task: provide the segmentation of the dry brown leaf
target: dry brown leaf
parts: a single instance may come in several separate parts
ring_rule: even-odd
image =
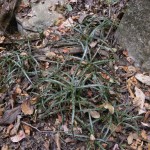
[[[39,97],[34,97],[30,99],[30,101],[32,105],[37,103],[39,99],[37,98]]]
[[[147,140],[148,139],[148,135],[147,135],[145,130],[142,130],[141,133],[142,138],[145,140]]]
[[[57,55],[56,53],[52,52],[47,52],[45,55],[46,57],[52,60],[53,59],[57,59],[63,61],[64,61],[64,57],[61,55]]]
[[[137,81],[135,77],[132,77],[128,79],[127,82],[127,88],[130,94],[130,97],[133,98],[135,97],[134,93],[132,92],[131,87],[133,84],[135,86],[137,83]]]
[[[90,111],[90,114],[92,118],[96,119],[100,118],[100,113],[96,111]]]
[[[18,142],[20,141],[26,137],[24,131],[22,130],[20,130],[17,135],[14,136],[10,138],[12,142],[15,142],[13,143]]]
[[[145,123],[148,122],[150,115],[150,111],[147,111],[144,117],[143,123],[144,121]],[[144,104],[144,106],[145,106],[145,105]]]
[[[138,106],[138,114],[142,114],[145,113],[144,103],[145,101],[145,94],[142,92],[143,91],[135,86],[135,96],[136,96],[133,101],[133,104],[136,106]]]
[[[111,114],[114,114],[114,108],[110,103],[106,103],[102,106],[106,109],[108,109]]]
[[[19,114],[21,113],[21,109],[20,106],[17,107],[10,110],[5,111],[2,117],[1,119],[0,117],[0,125],[3,124],[10,124],[14,122]]]
[[[48,52],[45,54],[47,58],[48,57],[50,59],[52,59],[56,57],[56,53],[52,52]]]
[[[57,150],[61,150],[60,138],[60,134],[58,133],[56,133],[55,136],[55,142],[57,146]]]
[[[129,133],[131,134],[127,137],[127,141],[130,146],[133,142],[133,140],[134,138],[132,133]]]
[[[15,92],[17,94],[21,94],[22,90],[21,91],[20,87],[16,87]]]
[[[117,125],[119,126],[116,126],[115,132],[120,133],[122,132],[123,127],[121,125]]]
[[[135,78],[141,82],[147,85],[150,85],[150,76],[144,75],[139,73],[135,75]]]
[[[4,108],[0,108],[0,116],[2,116],[4,111]]]
[[[4,144],[1,149],[2,150],[9,150],[9,146],[5,144]]]
[[[73,130],[75,134],[82,134],[82,129],[79,127],[74,127]]]
[[[60,25],[59,28],[65,28],[68,27],[66,28],[71,27],[74,25],[74,22],[72,18],[70,17]]]
[[[5,36],[0,36],[0,43],[3,43],[5,39]]]
[[[65,143],[71,143],[75,142],[75,140],[71,138],[70,139],[69,137],[65,139]]]
[[[20,117],[20,115],[17,116],[17,121],[10,133],[10,135],[12,135],[17,134],[20,124],[21,115]]]
[[[31,127],[27,125],[23,124],[23,128],[26,134],[29,135],[30,135],[31,131]]]
[[[22,111],[25,115],[29,115],[33,114],[34,110],[32,105],[31,107],[31,104],[29,100],[24,101],[21,105],[21,109]]]
[[[69,130],[66,124],[64,124],[63,126],[62,124],[63,131],[68,133]]]
[[[150,150],[150,143],[148,143],[148,150]]]
[[[7,127],[6,134],[7,135],[9,135],[11,130],[14,126],[15,125],[11,124]]]

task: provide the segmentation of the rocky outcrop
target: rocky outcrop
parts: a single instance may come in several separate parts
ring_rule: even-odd
[[[130,0],[128,6],[127,10],[121,21],[121,22],[116,33],[116,38],[117,38],[120,45],[124,48],[128,50],[130,58],[131,56],[135,62],[136,66],[137,65],[146,71],[150,71],[150,0]]]
[[[23,34],[24,35],[28,35],[35,34],[40,32],[44,29],[52,25],[57,20],[60,18],[63,18],[62,14],[56,11],[56,6],[64,7],[62,6],[65,4],[65,0],[39,0],[41,1],[30,0],[30,4],[29,3],[27,0],[22,0],[24,3],[24,5],[30,5],[30,8],[31,7],[28,11],[24,13],[18,12],[16,15],[16,19],[18,23],[18,28],[19,32]],[[20,5],[19,7],[21,7]]]

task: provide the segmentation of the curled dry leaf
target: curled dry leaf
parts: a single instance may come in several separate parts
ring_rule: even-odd
[[[96,119],[100,118],[100,113],[96,111],[90,111],[90,113],[91,117]]]
[[[31,104],[36,104],[38,101],[39,100],[38,97],[32,97],[34,98],[30,99]]]
[[[20,106],[17,107],[10,110],[5,111],[5,112],[2,117],[1,119],[0,117],[0,125],[3,124],[10,124],[14,122],[19,114],[21,113],[21,109]]]
[[[110,103],[106,103],[102,106],[106,109],[108,109],[111,114],[114,114],[114,108]]]
[[[144,75],[139,73],[135,75],[135,78],[141,82],[147,85],[150,85],[150,76]]]
[[[33,114],[34,108],[33,110],[33,106],[31,106],[31,104],[29,100],[24,101],[21,105],[21,109],[22,111],[25,115],[29,115]]]
[[[141,114],[145,113],[144,103],[145,101],[145,95],[142,91],[142,90],[136,87],[135,88],[135,96],[136,96],[133,101],[133,104],[137,106],[138,106],[138,113]]]
[[[132,133],[129,133],[131,134],[127,137],[127,141],[129,145],[133,143],[133,140],[134,138]]]
[[[12,142],[18,142],[25,138],[26,137],[24,131],[22,130],[20,130],[17,135],[14,136],[10,138]]]

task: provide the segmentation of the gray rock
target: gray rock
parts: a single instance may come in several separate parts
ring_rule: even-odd
[[[129,54],[130,57],[135,61],[135,65],[141,67],[143,70],[148,71],[150,70],[150,0],[130,0],[127,11],[123,17],[123,18],[116,33],[116,38],[117,38],[120,45],[124,48],[128,50]]]
[[[34,35],[38,33],[44,29],[45,29],[50,26],[54,24],[55,21],[59,18],[63,18],[62,14],[58,13],[55,9],[56,4],[58,4],[58,2],[61,6],[65,4],[65,0],[40,0],[38,3],[34,0],[32,0],[30,1],[31,5],[31,10],[26,16],[22,16],[21,13],[19,13],[16,15],[16,19],[18,23],[18,28],[19,32],[23,34],[24,35]],[[25,4],[28,3],[26,0],[23,0]]]

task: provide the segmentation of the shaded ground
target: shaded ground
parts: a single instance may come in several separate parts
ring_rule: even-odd
[[[12,149],[39,149],[51,150],[68,149],[73,150],[96,149],[116,150],[143,149],[149,149],[149,114],[150,104],[149,106],[150,91],[148,85],[149,79],[145,77],[146,73],[143,75],[139,68],[133,67],[133,61],[129,58],[126,50],[122,50],[115,42],[114,35],[118,22],[122,15],[125,7],[126,1],[113,2],[107,1],[96,2],[92,1],[79,1],[76,3],[69,3],[64,12],[67,20],[58,20],[55,25],[44,31],[40,38],[36,39],[23,39],[18,33],[9,36],[11,40],[1,36],[0,61],[0,117],[0,145],[3,150]],[[147,82],[140,82],[139,75],[142,74]],[[70,21],[74,23],[70,27]],[[68,26],[67,28],[64,23]]]

